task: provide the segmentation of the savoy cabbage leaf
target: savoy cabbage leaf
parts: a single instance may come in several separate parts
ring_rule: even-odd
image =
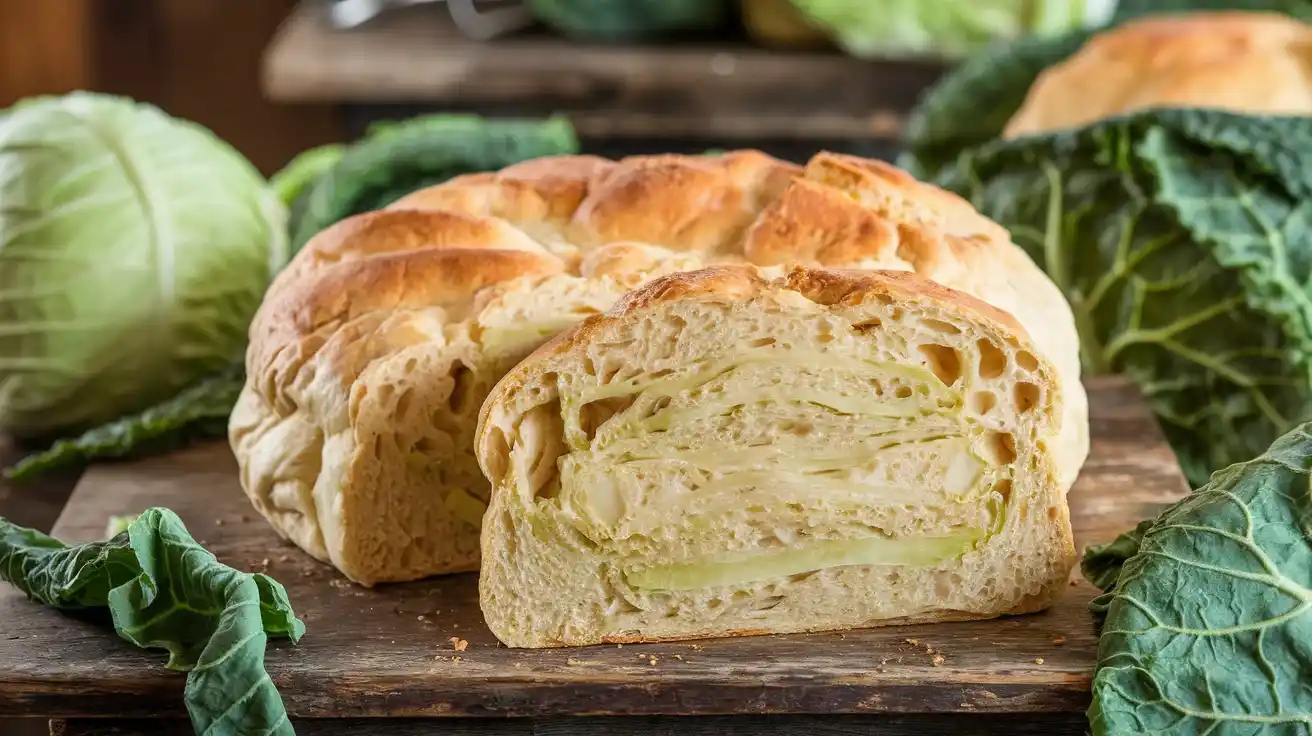
[[[990,48],[968,58],[926,93],[908,118],[905,135],[905,149],[897,164],[919,178],[928,178],[953,163],[962,151],[998,138],[1009,120],[1022,104],[1031,86],[1043,70],[1073,54],[1089,37],[1090,31],[1081,30],[1054,37],[1033,37]]]
[[[937,182],[968,197],[981,212],[1008,228],[1014,239],[1050,276],[1070,301],[1079,331],[1084,368],[1091,373],[1123,373],[1135,379],[1158,416],[1190,480],[1200,485],[1212,470],[1259,455],[1279,434],[1312,415],[1312,154],[1312,118],[1259,118],[1208,110],[1148,111],[1071,131],[994,142],[963,151],[954,166],[942,172]]]
[[[1123,568],[1096,564],[1106,576],[1099,584],[1112,589],[1094,605],[1106,614],[1100,638],[1089,720],[1095,736],[1118,734],[1306,734],[1312,726],[1312,690],[1306,683],[1312,660],[1312,425],[1304,424],[1279,439],[1260,457],[1216,472],[1209,483],[1117,542],[1125,556]]]
[[[294,733],[278,693],[264,666],[264,650],[269,636],[300,640],[305,626],[294,614],[283,586],[267,576],[242,572],[221,563],[191,537],[180,519],[168,509],[150,508],[135,518],[126,530],[106,541],[69,546],[36,530],[19,527],[0,517],[0,576],[36,601],[62,609],[108,608],[118,635],[140,648],[160,648],[169,652],[168,667],[188,673],[183,699],[197,733],[212,736],[239,736]]]

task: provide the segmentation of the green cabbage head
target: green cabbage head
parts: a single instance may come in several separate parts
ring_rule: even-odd
[[[908,56],[931,55],[960,57],[996,41],[1011,40],[1027,36],[1046,36],[1105,24],[1116,10],[1117,0],[792,0],[794,6],[816,26],[827,30],[847,53],[857,57]]]
[[[287,258],[284,208],[249,162],[206,129],[127,99],[88,93],[29,99],[0,114],[0,430],[20,436],[40,436],[95,425],[168,397],[242,354],[249,322],[272,274]]]

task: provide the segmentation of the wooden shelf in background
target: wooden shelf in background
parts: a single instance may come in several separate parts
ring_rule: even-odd
[[[896,138],[919,94],[945,71],[943,65],[927,62],[866,62],[831,52],[801,53],[778,52],[734,42],[647,46],[579,44],[533,32],[482,43],[462,37],[439,6],[422,6],[394,12],[361,29],[342,33],[327,26],[313,6],[304,5],[284,24],[265,54],[263,77],[265,93],[276,102],[357,104],[420,103],[479,110],[513,110],[522,114],[568,113],[583,137],[686,137],[695,135],[740,138]]]

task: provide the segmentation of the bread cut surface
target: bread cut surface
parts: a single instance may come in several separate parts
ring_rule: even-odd
[[[1206,107],[1261,114],[1306,115],[1312,113],[1312,26],[1283,14],[1234,11],[1223,11],[1146,17],[1094,36],[1073,56],[1043,72],[1032,86],[1025,101],[1007,125],[1004,138],[1086,125],[1101,119],[1157,107]]]
[[[610,314],[591,318],[537,351],[496,386],[484,406],[476,450],[493,492],[482,533],[481,605],[490,629],[509,646],[538,647],[847,628],[906,622],[980,618],[1042,609],[1066,583],[1074,555],[1060,464],[1065,379],[1013,317],[976,299],[905,272],[847,272],[798,268],[771,280],[752,267],[730,266],[666,276],[627,296]]]
[[[1067,380],[1061,473],[1068,486],[1087,454],[1087,422],[1073,318],[1060,292],[997,225],[975,212],[967,202],[880,162],[826,153],[800,167],[752,150],[715,156],[640,156],[614,161],[584,155],[537,159],[496,172],[468,175],[413,194],[384,210],[355,216],[322,231],[274,281],[252,325],[246,385],[230,420],[230,435],[243,487],[255,507],[282,535],[363,585],[478,569],[479,533],[491,490],[473,454],[478,412],[493,385],[522,358],[560,331],[612,307],[624,294],[657,277],[718,264],[749,265],[780,271],[791,264],[909,271],[962,291],[1015,316]]]

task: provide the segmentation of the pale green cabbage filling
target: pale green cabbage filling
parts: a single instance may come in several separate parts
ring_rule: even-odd
[[[969,551],[984,534],[978,532],[952,535],[893,539],[881,537],[816,542],[803,547],[719,558],[703,558],[696,561],[626,569],[624,575],[629,584],[639,589],[686,590],[737,585],[806,573],[842,566],[932,566],[957,558]]]
[[[742,584],[844,566],[936,566],[960,557],[1001,529],[1006,505],[992,487],[1003,475],[977,452],[973,440],[983,431],[965,421],[961,392],[943,384],[929,369],[831,354],[818,366],[813,358],[765,350],[732,361],[712,362],[669,376],[643,375],[560,397],[566,452],[558,461],[561,495],[543,508],[618,560],[629,585],[642,590],[686,590]],[[706,552],[723,546],[721,522],[750,506],[764,513],[800,503],[803,517],[824,506],[822,536],[861,534],[869,528],[869,536],[800,543],[779,549]],[[938,535],[893,537],[855,522],[854,511],[874,506],[939,506],[977,502],[986,498],[988,520],[979,527],[954,526]],[[734,442],[699,444],[698,430],[736,420],[748,405],[754,420],[767,412],[773,420],[813,423],[818,429],[796,436],[770,429],[766,436]],[[651,566],[640,561],[651,553],[625,552],[626,537],[672,526],[679,528],[681,561]],[[602,415],[599,426],[585,426],[584,409],[591,402],[619,401],[613,416]],[[784,379],[764,386],[756,370],[780,366],[792,369]],[[943,479],[929,487],[907,482],[918,474]]]

